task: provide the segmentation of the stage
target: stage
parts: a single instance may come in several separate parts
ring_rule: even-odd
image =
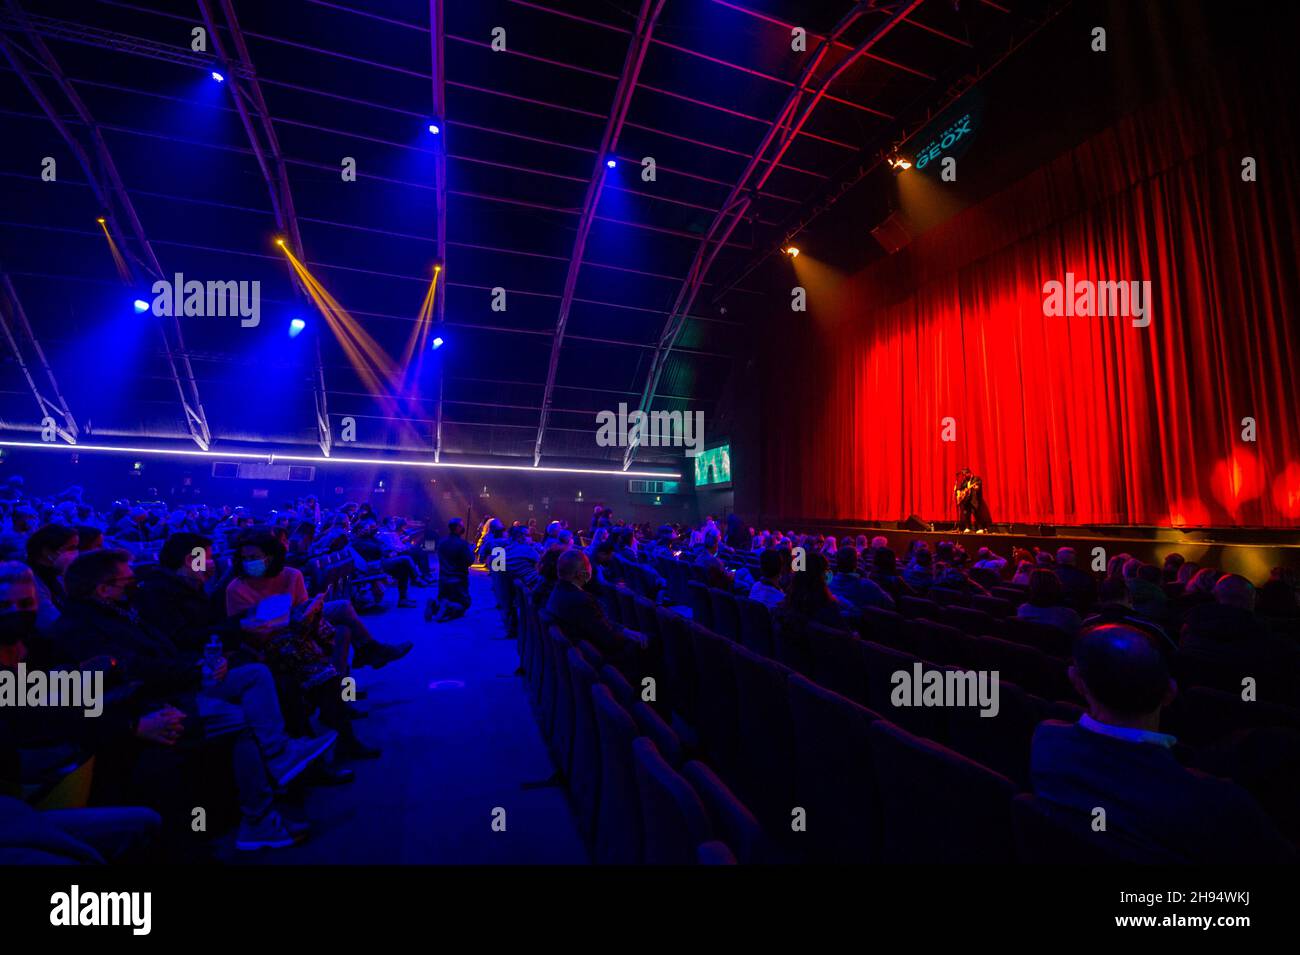
[[[953,522],[929,524],[930,530],[915,530],[918,520],[888,522],[764,519],[754,527],[805,532],[816,531],[841,538],[846,535],[886,536],[892,549],[901,556],[913,539],[925,539],[932,544],[941,540],[959,541],[972,557],[979,547],[989,547],[999,556],[1009,558],[1013,547],[1051,549],[1069,546],[1076,550],[1078,567],[1091,566],[1100,547],[1104,561],[1122,552],[1159,567],[1168,555],[1175,552],[1203,567],[1214,567],[1224,572],[1241,574],[1257,585],[1268,579],[1271,568],[1278,566],[1300,567],[1300,531],[1257,528],[1186,528],[1090,525],[1060,526],[1036,524],[995,525],[986,533],[964,533],[954,530]]]

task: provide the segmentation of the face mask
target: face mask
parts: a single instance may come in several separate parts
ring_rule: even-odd
[[[266,573],[267,567],[266,562],[261,560],[247,560],[243,565],[246,575],[260,578]]]
[[[0,614],[0,645],[11,646],[21,641],[28,639],[35,630],[37,616],[36,611],[14,611]]]

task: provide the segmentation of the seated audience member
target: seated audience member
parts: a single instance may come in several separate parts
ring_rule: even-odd
[[[464,522],[454,517],[448,524],[448,535],[439,542],[435,551],[439,566],[437,597],[429,601],[425,611],[426,620],[442,623],[463,615],[469,608],[471,601],[469,586],[469,572],[474,560],[474,551],[465,538],[466,529]]]
[[[788,553],[773,549],[768,549],[761,552],[759,562],[760,577],[752,586],[748,594],[749,598],[765,605],[770,609],[779,604],[786,596],[781,584],[781,579],[785,566],[788,562]]]
[[[903,578],[914,591],[923,596],[933,584],[932,561],[932,555],[929,549],[923,543],[914,550],[910,563],[903,571]]]
[[[702,543],[694,562],[695,566],[703,568],[706,576],[707,587],[730,591],[733,587],[734,575],[726,569],[721,557],[720,534],[714,526],[705,531]]]
[[[1234,784],[1183,768],[1170,750],[1176,739],[1159,731],[1161,711],[1177,694],[1162,655],[1145,633],[1113,623],[1088,630],[1077,640],[1070,679],[1087,704],[1087,713],[1074,724],[1051,720],[1040,723],[1033,737],[1031,760],[1032,788],[1040,798],[1079,811],[1081,836],[1101,842],[1113,837],[1118,851],[1153,861],[1207,863],[1292,861],[1295,853],[1250,795]],[[1106,811],[1106,830],[1100,833],[1089,826],[1099,808]]]
[[[942,562],[937,562],[933,568],[934,587],[950,590],[966,594],[988,596],[988,591],[982,584],[963,571],[959,565]],[[960,561],[964,560],[964,553],[956,550],[953,554],[954,559]]]
[[[610,621],[599,601],[584,589],[592,576],[588,558],[581,550],[573,549],[562,553],[557,562],[557,583],[551,592],[545,607],[546,612],[572,642],[586,640],[592,644],[608,659],[621,666],[633,663],[643,644],[641,636]]]
[[[566,550],[557,543],[552,543],[542,554],[537,563],[537,575],[534,583],[530,590],[529,598],[534,608],[540,610],[544,608],[558,580],[558,560]]]
[[[1007,565],[1007,560],[997,555],[989,547],[979,547],[970,574],[971,578],[985,588],[989,589],[1002,583],[1002,574]]]
[[[1021,559],[1017,563],[1015,572],[1011,579],[1011,583],[1016,586],[1027,587],[1032,574],[1037,568],[1037,564],[1035,560]]]
[[[1075,610],[1062,604],[1063,589],[1057,575],[1052,570],[1041,568],[1030,573],[1028,600],[1018,607],[1017,618],[1055,627],[1073,636],[1078,634],[1081,624],[1080,617]]]
[[[1147,634],[1165,654],[1171,654],[1176,648],[1176,643],[1162,626],[1133,612],[1128,584],[1122,577],[1106,577],[1099,586],[1096,611],[1082,620],[1082,627],[1086,629],[1103,624],[1114,623],[1137,629]]]
[[[1218,662],[1234,677],[1238,674],[1253,675],[1265,686],[1276,686],[1282,702],[1296,703],[1300,684],[1300,648],[1294,640],[1272,634],[1255,614],[1255,588],[1242,576],[1226,573],[1215,583],[1213,594],[1215,602],[1198,606],[1189,611],[1182,629],[1180,648],[1201,658]]]
[[[892,550],[882,545],[874,550],[872,568],[869,578],[891,597],[896,602],[902,596],[915,596],[916,592],[898,572],[896,556]]]
[[[803,627],[810,622],[836,629],[847,629],[848,623],[844,616],[845,606],[831,593],[826,580],[828,565],[826,559],[818,552],[809,550],[805,555],[806,567],[793,573],[786,597],[775,609],[775,616],[782,626]]]
[[[1169,603],[1160,579],[1160,570],[1154,566],[1136,561],[1131,561],[1125,569],[1131,605],[1135,614],[1163,626],[1167,624],[1169,617]],[[1129,577],[1130,567],[1133,573]]]
[[[142,807],[121,807],[58,809],[40,812],[26,803],[12,797],[0,795],[0,865],[53,865],[102,864],[114,862],[147,862],[149,849],[156,841],[163,821],[156,811]]]
[[[166,704],[199,720],[206,740],[234,736],[233,760],[242,816],[236,847],[242,850],[286,847],[304,839],[307,829],[286,824],[273,807],[271,785],[284,786],[327,751],[336,738],[332,733],[315,738],[290,738],[286,733],[271,671],[257,663],[229,668],[224,657],[209,671],[202,656],[181,651],[170,639],[144,624],[130,603],[135,581],[127,552],[107,550],[81,555],[69,566],[65,580],[69,603],[52,630],[52,639],[59,652],[69,660],[113,659],[115,675],[129,682],[140,682],[139,698]],[[177,740],[184,734],[183,722],[174,731]]]
[[[867,607],[876,607],[892,610],[895,606],[893,599],[876,583],[859,575],[857,571],[858,561],[858,553],[854,546],[846,544],[837,551],[835,558],[835,571],[829,584],[829,591],[850,611],[859,612]]]
[[[1259,588],[1255,608],[1260,617],[1278,621],[1293,620],[1300,616],[1300,605],[1297,600],[1296,588],[1288,578],[1286,569],[1278,567],[1271,571],[1270,579]]]
[[[35,576],[40,607],[37,619],[38,630],[47,630],[57,619],[66,602],[62,578],[67,568],[80,554],[78,533],[74,527],[48,523],[31,534],[26,541],[27,562]]]
[[[82,524],[76,528],[78,535],[78,550],[83,553],[104,548],[104,532],[100,527]]]
[[[418,568],[409,556],[395,553],[385,548],[378,539],[378,522],[368,521],[357,527],[351,539],[352,546],[371,573],[381,572],[390,576],[397,582],[398,590],[397,608],[412,608],[418,605],[408,597],[411,583],[420,577]]]
[[[1186,559],[1183,555],[1175,552],[1167,555],[1163,563],[1160,573],[1160,582],[1163,583],[1177,582],[1179,572]]]
[[[1096,601],[1097,591],[1097,583],[1093,574],[1080,570],[1076,565],[1076,552],[1073,547],[1060,547],[1056,553],[1056,575],[1060,582],[1065,603],[1080,612],[1087,612]]]

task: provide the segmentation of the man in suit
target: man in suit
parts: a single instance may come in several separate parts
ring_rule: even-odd
[[[1294,861],[1294,851],[1247,792],[1231,782],[1204,775],[1181,766],[1173,750],[1177,739],[1159,731],[1161,710],[1173,700],[1177,691],[1160,651],[1143,631],[1120,624],[1105,624],[1085,631],[1075,644],[1075,658],[1068,674],[1089,709],[1075,724],[1045,720],[1035,731],[1031,753],[1031,772],[1034,791],[1041,798],[1085,813],[1083,836],[1100,840],[1113,839],[1116,850],[1152,861],[1200,863],[1275,862]]]
[[[634,659],[643,642],[639,634],[625,629],[609,620],[599,601],[584,589],[592,574],[588,558],[581,550],[571,549],[560,555],[557,568],[558,580],[546,604],[545,611],[573,642],[586,640],[593,644],[604,656],[615,662]]]
[[[1070,606],[1081,614],[1085,614],[1091,610],[1097,598],[1097,585],[1095,577],[1090,573],[1080,570],[1076,565],[1076,550],[1071,547],[1062,547],[1057,550],[1055,571],[1061,583],[1066,601]]]

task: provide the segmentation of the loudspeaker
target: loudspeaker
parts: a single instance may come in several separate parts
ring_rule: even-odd
[[[902,530],[928,532],[932,532],[934,528],[918,516],[912,513],[905,521],[898,522],[898,529]]]
[[[885,220],[871,230],[871,234],[887,253],[892,254],[898,251],[908,244],[920,231],[914,223],[901,211],[893,210]]]

